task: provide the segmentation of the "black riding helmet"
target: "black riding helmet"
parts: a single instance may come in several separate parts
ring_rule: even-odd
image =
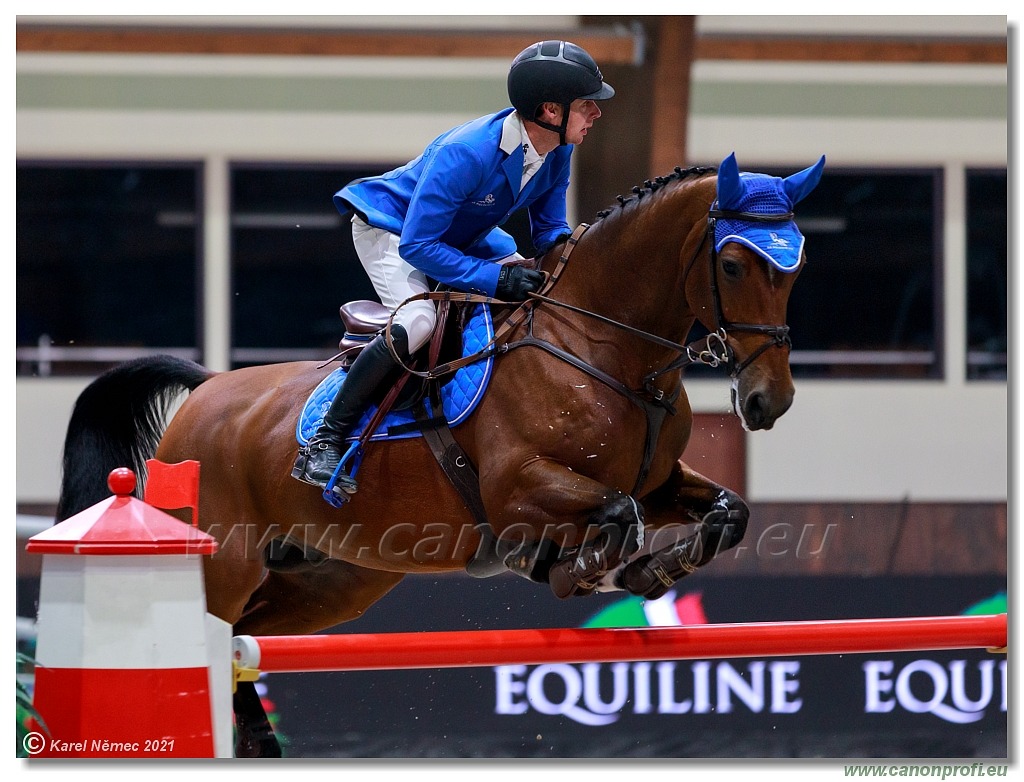
[[[567,144],[565,136],[570,104],[576,99],[602,100],[610,98],[616,93],[604,80],[596,62],[584,49],[570,41],[541,41],[528,47],[514,59],[509,71],[507,82],[509,97],[513,107],[525,117],[534,121],[542,127],[559,133],[561,145]],[[537,121],[536,116],[541,105],[546,102],[556,102],[563,106],[562,123],[558,125]]]

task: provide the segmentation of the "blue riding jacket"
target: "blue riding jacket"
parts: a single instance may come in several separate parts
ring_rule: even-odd
[[[382,175],[353,181],[334,195],[334,203],[342,215],[353,210],[369,225],[400,235],[400,257],[428,276],[455,289],[494,296],[500,267],[497,262],[517,252],[515,240],[500,227],[514,212],[528,208],[533,245],[538,252],[546,251],[561,235],[571,232],[566,221],[566,198],[573,145],[565,145],[548,152],[541,167],[520,191],[524,160],[523,146],[517,146],[508,154],[500,148],[503,122],[513,109],[509,108],[492,115],[481,117],[439,135],[415,160]]]

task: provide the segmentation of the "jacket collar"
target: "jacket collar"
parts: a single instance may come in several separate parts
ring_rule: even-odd
[[[546,156],[538,155],[531,142],[525,130],[517,112],[514,110],[503,119],[501,136],[499,147],[507,156],[502,165],[505,174],[516,200],[519,200],[520,195],[528,191],[536,178],[536,173],[519,192],[526,163],[540,161],[542,166]]]

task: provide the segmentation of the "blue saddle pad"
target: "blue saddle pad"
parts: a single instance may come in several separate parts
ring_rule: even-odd
[[[471,414],[483,396],[492,372],[493,356],[458,369],[440,389],[443,414],[451,427],[463,421]],[[322,423],[324,416],[343,383],[347,372],[346,368],[339,368],[326,377],[314,390],[305,403],[296,426],[296,436],[300,445],[306,445]],[[475,305],[462,334],[462,355],[467,356],[482,350],[492,339],[494,333],[490,310],[486,305]],[[405,429],[398,434],[392,435],[388,430],[413,423],[416,419],[411,409],[388,413],[375,434],[371,437],[372,441],[423,436],[418,430]],[[359,437],[376,411],[376,407],[371,407],[364,415],[348,439],[353,440]],[[433,415],[429,400],[425,400],[429,417]]]

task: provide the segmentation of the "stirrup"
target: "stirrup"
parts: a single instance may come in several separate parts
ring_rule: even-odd
[[[343,469],[345,463],[351,458],[359,445],[358,441],[352,444],[349,448],[340,458],[337,466],[331,477],[326,483],[313,479],[308,473],[308,466],[311,450],[316,447],[316,443],[310,443],[300,448],[291,472],[291,477],[322,490],[326,499],[337,507],[348,501],[349,495],[354,494],[358,487],[353,476],[358,466],[358,461],[353,467],[351,474]],[[337,500],[337,503],[331,501],[328,495]]]
[[[339,508],[343,506],[357,490],[358,486],[354,477],[361,461],[362,451],[360,442],[356,440],[349,447],[339,460],[339,464],[331,478],[326,485],[321,487],[323,491],[322,497],[334,507]],[[343,468],[347,462],[355,456],[355,460],[351,470],[347,471]]]

